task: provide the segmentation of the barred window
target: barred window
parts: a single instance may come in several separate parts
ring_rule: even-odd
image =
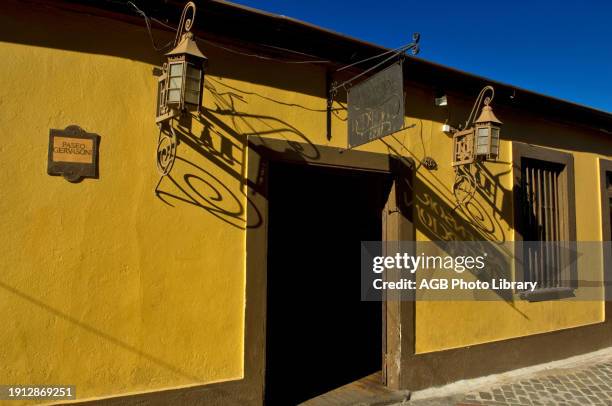
[[[544,300],[550,298],[559,298],[572,291],[575,286],[575,265],[572,252],[575,241],[574,194],[573,177],[573,157],[569,154],[543,148],[517,143],[514,149],[515,179],[515,227],[517,244],[517,280],[537,282],[537,292],[525,292],[522,296],[530,300]]]

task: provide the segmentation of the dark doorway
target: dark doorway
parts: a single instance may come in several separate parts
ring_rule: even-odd
[[[380,302],[361,302],[360,297],[360,241],[382,240],[382,211],[391,186],[389,174],[299,165],[272,163],[270,169],[269,191],[267,334],[265,397],[267,406],[285,406],[294,405],[381,370],[382,364],[382,306]]]

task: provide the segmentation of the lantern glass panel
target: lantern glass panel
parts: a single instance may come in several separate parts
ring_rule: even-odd
[[[185,97],[185,102],[190,104],[194,104],[195,105],[199,103],[199,92],[187,91],[186,90]]]
[[[183,63],[181,62],[177,63],[174,63],[170,64],[170,76],[173,77],[178,76],[182,77],[183,69]]]
[[[491,155],[497,157],[499,152],[499,137],[500,129],[497,127],[492,127],[491,130]]]
[[[179,103],[180,101],[180,90],[175,90],[173,89],[168,91],[168,102],[175,103]]]
[[[489,127],[477,127],[476,148],[476,155],[485,155],[489,153]]]
[[[170,79],[169,88],[172,89],[180,89],[181,87],[182,81],[182,77],[171,77]]]
[[[180,103],[181,99],[181,94],[183,79],[183,63],[182,62],[178,63],[171,63],[169,70],[168,100],[169,103]]]
[[[201,73],[201,69],[199,69],[193,64],[189,63],[187,66],[187,77],[199,80],[200,78]]]
[[[185,102],[192,104],[200,104],[200,94],[201,82],[202,70],[197,68],[193,64],[188,64],[186,73],[185,94]]]

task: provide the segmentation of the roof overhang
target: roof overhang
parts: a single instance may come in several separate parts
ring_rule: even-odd
[[[245,47],[285,58],[328,60],[331,67],[347,64],[376,55],[389,49],[291,18],[220,0],[196,0],[198,15],[194,31],[199,37],[233,42]],[[527,110],[531,113],[566,122],[571,122],[607,133],[612,135],[612,114],[604,111],[506,84],[414,57],[408,57],[405,62],[406,70],[410,72],[410,80],[435,88],[463,93],[468,97],[475,95],[487,84],[495,86],[496,96],[494,103]],[[103,15],[142,25],[142,18],[136,15],[131,7],[113,0],[54,0],[55,4],[61,3],[71,8],[84,8],[90,12],[98,11]],[[135,1],[149,15],[176,25],[186,1],[168,0]]]

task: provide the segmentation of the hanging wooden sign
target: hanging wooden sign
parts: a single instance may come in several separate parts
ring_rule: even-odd
[[[348,149],[383,137],[401,130],[404,126],[404,98],[403,75],[403,66],[401,60],[366,80],[352,87],[348,91]]]
[[[49,175],[63,175],[65,179],[71,182],[77,182],[86,177],[97,178],[98,174],[98,153],[99,137],[97,134],[87,133],[79,127],[72,125],[63,130],[55,129],[50,130],[48,153],[48,169],[47,171]]]

